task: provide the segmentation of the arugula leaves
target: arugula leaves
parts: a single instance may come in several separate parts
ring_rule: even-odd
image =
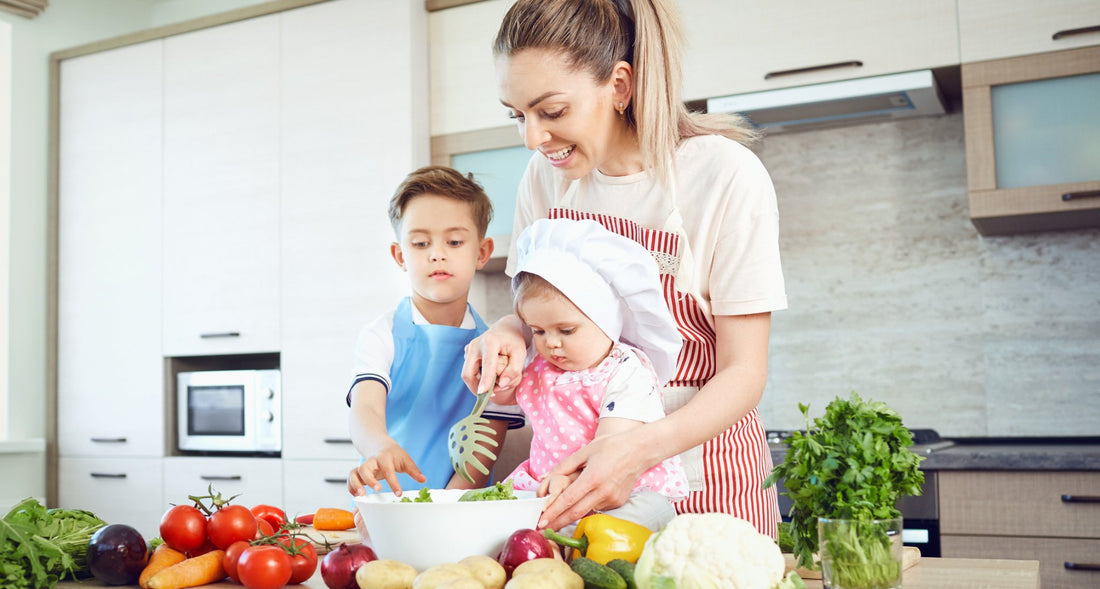
[[[91,536],[106,523],[90,512],[82,510],[48,509],[34,498],[27,498],[15,506],[0,521],[0,587],[19,589],[52,587],[66,576],[77,578],[88,574],[86,550]]]
[[[836,398],[827,406],[823,417],[814,419],[811,427],[808,405],[798,404],[806,422],[806,432],[794,432],[786,441],[788,449],[784,463],[775,466],[763,484],[766,489],[782,478],[792,505],[790,512],[793,550],[800,566],[813,568],[813,556],[818,550],[817,518],[864,519],[888,519],[901,516],[896,504],[902,495],[919,495],[925,477],[918,464],[924,458],[906,450],[913,442],[911,432],[903,426],[899,415],[882,402],[863,400],[853,391],[848,399]]]

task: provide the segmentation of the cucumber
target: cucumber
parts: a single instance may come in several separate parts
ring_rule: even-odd
[[[585,589],[627,589],[627,583],[616,571],[607,566],[585,557],[574,558],[570,566],[573,571],[583,579]]]
[[[627,589],[636,589],[637,586],[635,582],[635,563],[622,559],[613,559],[606,565],[620,575],[626,583]]]

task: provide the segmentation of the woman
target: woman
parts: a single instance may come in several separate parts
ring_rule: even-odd
[[[687,113],[681,100],[679,20],[671,0],[520,0],[507,12],[494,44],[501,101],[510,111],[528,148],[535,150],[519,188],[514,234],[539,218],[593,219],[647,247],[660,265],[665,298],[685,342],[674,375],[663,391],[668,417],[592,443],[556,466],[555,474],[581,473],[545,510],[540,525],[557,529],[593,511],[621,506],[641,473],[670,456],[680,454],[689,476],[690,496],[676,504],[677,512],[728,512],[752,522],[761,532],[775,537],[779,511],[774,488],[760,489],[772,465],[756,408],[766,381],[770,312],[787,307],[778,249],[778,214],[772,181],[757,158],[742,143],[755,138],[739,119]],[[498,377],[497,390],[515,388],[524,364],[526,344],[519,321],[509,315],[468,347],[462,377],[474,391],[488,389],[493,375],[481,373],[481,358],[502,354],[510,360]],[[509,257],[509,274],[514,274],[514,250]]]

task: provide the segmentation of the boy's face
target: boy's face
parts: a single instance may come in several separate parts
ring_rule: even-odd
[[[595,323],[568,299],[555,293],[545,296],[538,295],[524,298],[518,306],[519,316],[531,328],[533,340],[538,353],[556,367],[564,371],[576,371],[591,368],[597,365],[606,357],[612,346],[613,342]]]
[[[391,253],[395,261],[409,274],[414,300],[422,311],[429,305],[465,304],[472,279],[476,271],[484,266],[493,250],[492,239],[480,239],[471,206],[465,202],[432,194],[422,194],[407,202],[399,229],[399,242],[391,245]]]

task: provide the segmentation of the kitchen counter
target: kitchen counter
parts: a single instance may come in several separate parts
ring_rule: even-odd
[[[903,573],[903,582],[905,589],[1039,589],[1039,561],[930,558],[922,558],[918,564]],[[75,589],[106,586],[96,581],[80,582],[64,582],[57,585],[58,589]],[[298,587],[310,589],[327,589],[319,573]],[[242,589],[241,585],[227,581],[203,586],[212,589]],[[821,580],[806,580],[807,589],[822,589]]]
[[[926,458],[921,463],[922,470],[1067,470],[1100,471],[1100,442],[1092,438],[1077,439],[1037,438],[1013,440],[993,439],[989,440],[975,439],[943,440],[927,444],[915,445],[910,449]],[[783,461],[786,453],[786,445],[782,443],[770,444],[773,463],[778,464]]]

